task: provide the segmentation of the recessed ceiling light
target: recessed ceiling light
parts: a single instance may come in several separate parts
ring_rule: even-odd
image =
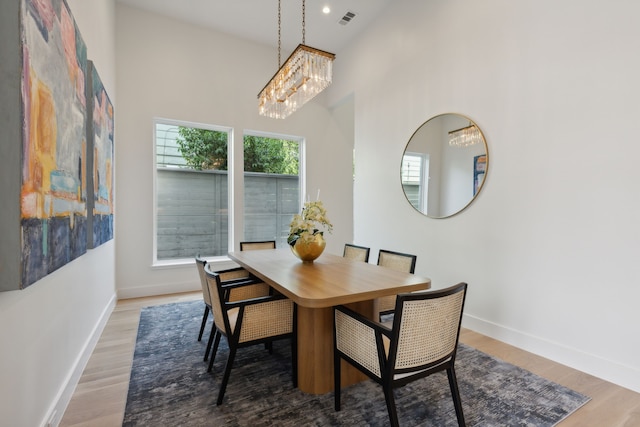
[[[322,10],[324,14],[329,14],[330,12],[331,11],[329,6],[324,6]]]

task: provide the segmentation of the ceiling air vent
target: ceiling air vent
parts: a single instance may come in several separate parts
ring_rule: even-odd
[[[356,15],[355,13],[351,11],[347,11],[344,16],[340,19],[339,24],[343,25],[347,25]]]

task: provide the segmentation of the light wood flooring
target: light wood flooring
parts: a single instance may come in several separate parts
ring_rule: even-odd
[[[118,302],[86,367],[60,424],[61,427],[82,426],[101,427],[122,426],[140,311],[141,307],[202,298],[200,292],[154,297],[124,300]],[[605,381],[468,330],[463,330],[459,341],[591,397],[590,401],[560,424],[559,427],[640,427],[640,394]]]

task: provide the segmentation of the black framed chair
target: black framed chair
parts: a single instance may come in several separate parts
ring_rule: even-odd
[[[271,288],[265,283],[250,275],[245,269],[239,267],[221,271],[224,275],[224,279],[225,283],[241,283],[246,286],[240,286],[234,289],[229,293],[228,297],[231,301],[247,299],[265,295],[269,295]],[[213,313],[211,310],[211,297],[208,286],[205,272],[205,268],[209,266],[206,260],[196,254],[195,261],[200,278],[203,294],[203,299],[205,307],[198,337],[200,342],[205,328],[209,313]],[[205,351],[204,361],[208,360],[215,337],[216,331],[214,327],[212,327]]]
[[[440,371],[446,370],[450,389],[459,426],[465,426],[463,411],[454,367],[467,286],[465,282],[448,288],[434,291],[404,293],[397,295],[393,324],[391,328],[367,318],[343,306],[334,307],[334,401],[336,411],[340,411],[341,401],[340,365],[342,359],[354,366],[382,386],[391,425],[399,426],[398,418],[393,389]]]
[[[270,240],[268,241],[248,241],[240,242],[240,251],[254,250],[271,249],[276,249],[276,240]]]
[[[346,243],[344,247],[343,257],[359,261],[368,262],[369,259],[370,249],[369,247],[360,246]]]
[[[205,306],[200,329],[198,337],[198,341],[202,341],[201,340],[211,308],[211,300],[207,284],[206,277],[204,270],[207,263],[205,259],[201,258],[200,255],[196,255],[195,260],[196,265],[199,275],[202,288],[203,295],[203,299]]]
[[[276,340],[287,339],[291,340],[292,367],[292,376],[293,386],[297,388],[297,325],[296,320],[297,308],[293,301],[279,294],[263,296],[244,300],[230,301],[228,296],[231,292],[248,285],[242,282],[225,283],[223,279],[224,273],[213,272],[207,267],[205,271],[208,286],[211,297],[214,325],[216,331],[212,357],[209,363],[208,372],[212,369],[214,359],[221,337],[224,336],[227,340],[229,348],[228,356],[217,400],[217,405],[221,405],[230,376],[236,353],[239,348],[262,343],[268,344]]]
[[[416,255],[382,249],[379,252],[377,264],[378,265],[413,274],[415,271],[415,267],[417,259]],[[391,313],[395,310],[396,296],[394,295],[378,298],[376,302],[377,304],[378,312],[380,316]]]

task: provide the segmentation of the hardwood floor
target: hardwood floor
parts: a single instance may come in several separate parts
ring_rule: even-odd
[[[141,307],[202,298],[200,292],[155,297],[124,300],[118,302],[86,367],[60,424],[61,427],[82,426],[101,427],[122,426],[140,311]],[[640,427],[640,394],[605,381],[468,330],[463,330],[459,341],[589,396],[593,399],[561,423],[560,427],[588,426],[601,427]]]

